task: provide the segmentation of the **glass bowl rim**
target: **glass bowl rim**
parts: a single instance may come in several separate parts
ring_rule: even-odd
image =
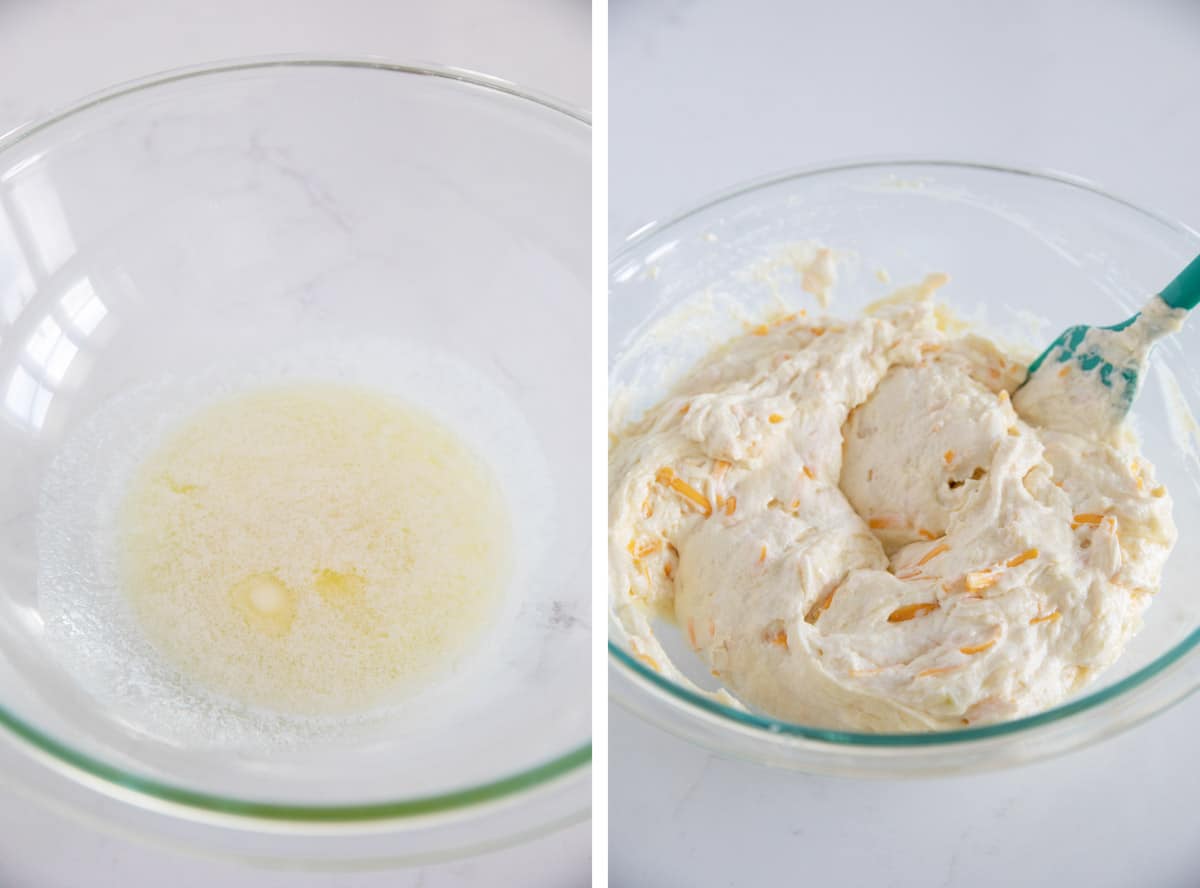
[[[621,669],[641,692],[646,684],[665,694],[687,716],[693,707],[723,723],[750,730],[756,739],[786,739],[815,741],[849,750],[859,748],[921,749],[957,747],[1024,732],[1063,721],[1126,695],[1200,648],[1200,627],[1151,662],[1114,684],[1033,715],[989,725],[923,733],[869,733],[816,728],[725,705],[703,694],[682,686],[654,671],[608,638],[609,664]],[[646,242],[665,235],[689,219],[744,196],[801,180],[839,173],[916,167],[992,173],[1030,178],[1083,191],[1126,208],[1176,232],[1200,241],[1200,233],[1186,224],[1111,193],[1086,178],[1054,170],[969,160],[899,156],[853,159],[840,162],[810,165],[764,175],[712,193],[695,205],[639,227],[628,235],[609,261],[610,282]],[[1194,686],[1171,703],[1197,690]]]
[[[553,758],[499,778],[448,792],[365,804],[282,804],[201,792],[158,779],[144,777],[80,751],[18,717],[0,701],[0,725],[19,746],[29,746],[77,781],[98,785],[106,794],[157,803],[193,814],[208,815],[225,822],[231,817],[249,821],[336,825],[393,821],[417,827],[434,815],[464,814],[485,804],[515,799],[590,766],[592,749],[591,739]],[[396,62],[373,56],[350,57],[275,54],[225,60],[167,70],[105,88],[36,120],[21,124],[0,136],[0,156],[35,135],[101,105],[111,104],[131,95],[185,81],[253,70],[315,68],[376,71],[386,74],[427,77],[479,87],[490,92],[536,105],[562,116],[565,124],[591,130],[591,116],[586,110],[505,79],[464,68],[429,62]]]

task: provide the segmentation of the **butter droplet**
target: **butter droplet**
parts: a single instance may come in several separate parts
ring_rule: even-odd
[[[295,593],[272,573],[253,574],[235,584],[230,590],[230,598],[234,609],[240,613],[252,629],[274,637],[281,637],[289,632],[296,615],[297,605]]]

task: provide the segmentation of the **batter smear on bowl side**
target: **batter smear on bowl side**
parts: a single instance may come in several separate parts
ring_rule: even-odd
[[[447,429],[425,414],[371,391],[338,385],[293,385],[239,395],[206,408],[177,430],[138,468],[120,512],[120,559],[123,584],[141,626],[160,653],[191,679],[209,689],[253,705],[291,714],[338,714],[370,708],[433,677],[476,642],[496,609],[509,572],[510,525],[500,490],[482,463]]]
[[[653,617],[671,617],[729,691],[748,704],[788,721],[836,729],[884,732],[942,730],[1009,719],[1054,707],[1115,661],[1139,627],[1176,537],[1170,501],[1127,424],[1105,427],[1071,422],[1088,411],[1046,411],[1033,390],[1012,399],[1026,369],[980,336],[956,331],[929,295],[945,278],[932,279],[850,321],[792,315],[753,328],[700,362],[667,399],[616,433],[610,456],[610,597],[635,655],[651,668],[685,682],[652,633]]]

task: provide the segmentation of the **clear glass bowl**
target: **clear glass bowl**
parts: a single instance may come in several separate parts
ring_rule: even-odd
[[[952,282],[938,294],[986,332],[1034,349],[1074,322],[1111,323],[1129,316],[1200,251],[1200,234],[1068,176],[972,164],[924,161],[879,161],[805,170],[750,183],[634,234],[618,251],[610,266],[610,387],[634,391],[632,409],[650,407],[711,344],[742,332],[741,320],[728,310],[700,314],[705,332],[682,345],[677,337],[643,338],[642,333],[698,296],[708,304],[741,306],[753,317],[778,308],[778,291],[813,309],[795,280],[761,274],[762,266],[797,241],[817,240],[854,254],[836,289],[831,313],[852,317],[866,304],[935,270],[949,273]],[[852,775],[930,775],[1005,767],[1078,748],[1120,731],[1166,708],[1200,686],[1200,599],[1192,588],[1200,567],[1200,550],[1187,542],[1200,530],[1200,460],[1196,427],[1186,416],[1200,405],[1200,322],[1193,321],[1158,349],[1134,415],[1146,452],[1174,497],[1180,539],[1143,628],[1121,659],[1082,694],[1050,711],[993,726],[926,734],[860,734],[817,729],[727,707],[665,679],[630,655],[621,627],[610,619],[610,677],[612,697],[647,720],[720,753],[807,772]],[[664,637],[677,665],[702,687],[716,685],[667,627]],[[881,267],[890,274],[890,285],[875,277]]]
[[[190,821],[187,841],[246,855],[336,861],[445,857],[520,839],[586,817],[589,809],[590,705],[588,543],[589,362],[590,278],[590,126],[586,115],[493,78],[454,69],[364,61],[282,58],[230,63],[172,73],[114,89],[0,140],[0,722],[3,732],[69,781],[133,803],[112,810],[139,832],[180,832],[177,821]],[[505,401],[528,445],[538,477],[521,478],[514,514],[541,508],[540,536],[517,536],[526,581],[512,592],[511,620],[493,632],[486,665],[452,695],[423,695],[410,711],[283,746],[185,730],[130,694],[99,694],[103,679],[65,662],[49,641],[39,591],[38,511],[48,465],[93,413],[146,381],[182,378],[305,345],[361,341],[386,342],[398,354],[443,354],[481,380],[474,397]],[[432,391],[438,369],[411,366],[387,371],[370,381],[403,397],[416,381]],[[471,426],[468,399],[424,404],[452,425]],[[5,780],[36,776],[29,758]],[[77,492],[79,510],[94,509],[86,483]],[[96,452],[95,474],[104,475],[111,455]],[[300,365],[293,375],[323,373]]]

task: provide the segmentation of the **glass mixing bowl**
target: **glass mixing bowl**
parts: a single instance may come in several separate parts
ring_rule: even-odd
[[[852,254],[841,272],[830,312],[849,317],[901,284],[918,282],[927,272],[947,271],[952,282],[937,295],[986,332],[1036,351],[1071,323],[1112,323],[1130,316],[1200,251],[1200,234],[1068,176],[974,164],[924,161],[879,161],[804,170],[753,182],[722,194],[668,221],[646,226],[621,245],[610,267],[610,389],[625,392],[634,411],[658,402],[681,374],[715,343],[743,332],[743,319],[779,311],[780,301],[814,310],[787,263],[788,244],[812,239]],[[931,775],[1005,767],[1077,748],[1118,732],[1166,708],[1200,686],[1200,598],[1191,589],[1200,568],[1200,552],[1187,541],[1200,530],[1200,429],[1191,418],[1200,402],[1200,322],[1194,321],[1158,348],[1133,416],[1148,456],[1173,495],[1180,538],[1143,628],[1118,663],[1081,694],[1048,712],[991,726],[927,734],[862,734],[818,729],[724,706],[656,674],[631,654],[620,626],[610,619],[610,683],[613,698],[647,720],[720,753],[813,773],[856,775]],[[664,644],[686,676],[709,690],[717,685],[671,627],[664,627]],[[668,315],[688,320],[690,337],[643,334]]]
[[[0,139],[0,726],[16,741],[74,788],[83,785],[130,803],[110,810],[140,832],[163,830],[218,851],[295,860],[432,859],[495,846],[588,817],[590,793],[588,510],[589,447],[590,127],[587,115],[489,77],[451,69],[379,62],[284,58],[231,63],[175,72],[112,90]],[[470,438],[481,408],[503,403],[514,429],[484,456],[518,473],[510,492],[521,581],[465,687],[422,696],[396,713],[277,744],[204,723],[157,700],[107,651],[87,657],[105,627],[83,625],[79,648],[65,658],[48,633],[38,522],[54,458],[93,415],[144,384],[184,380],[312,344],[327,348],[368,340],[397,358],[365,382],[415,401]],[[442,365],[417,363],[414,354],[444,358],[478,383],[461,397],[437,397]],[[74,515],[95,513],[89,480],[66,494]],[[28,756],[0,779],[46,785]],[[119,455],[101,445],[91,457],[98,478]],[[322,377],[325,371],[294,360],[286,378]],[[524,446],[520,463],[505,447]]]

